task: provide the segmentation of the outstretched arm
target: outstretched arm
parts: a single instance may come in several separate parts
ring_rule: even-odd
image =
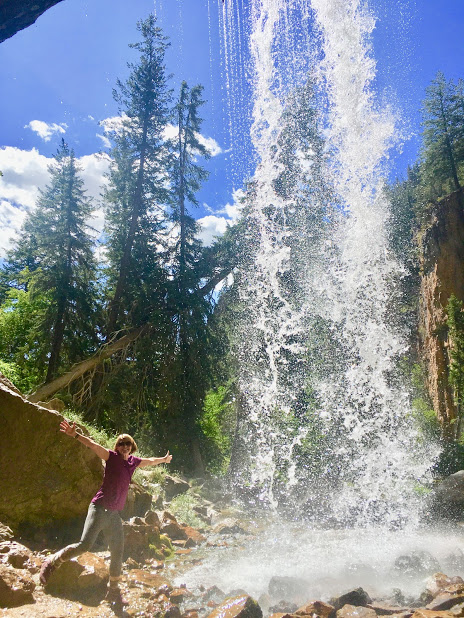
[[[103,447],[89,438],[83,435],[78,433],[74,421],[71,425],[65,418],[60,424],[60,431],[73,438],[77,439],[80,443],[94,451],[100,458],[106,461],[109,459],[109,450]]]
[[[172,455],[170,455],[169,450],[166,455],[164,457],[160,458],[154,458],[156,457],[148,458],[142,458],[139,467],[155,466],[158,465],[165,463],[170,463],[172,458]]]

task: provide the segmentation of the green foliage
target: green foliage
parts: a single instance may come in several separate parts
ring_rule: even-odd
[[[432,191],[447,192],[460,189],[459,166],[462,161],[464,142],[464,111],[462,107],[462,97],[458,93],[456,85],[450,80],[446,80],[444,73],[438,72],[435,78],[427,88],[422,110],[423,116],[423,143],[421,173],[425,182]]]
[[[198,502],[193,494],[187,493],[183,493],[173,498],[170,503],[169,508],[170,512],[175,515],[176,519],[179,521],[195,528],[200,528],[204,525],[193,509],[194,506],[197,506]]]
[[[450,343],[449,349],[450,365],[448,380],[454,392],[454,400],[460,414],[463,415],[464,391],[464,311],[463,303],[456,298],[453,293],[448,301],[447,308],[447,324],[449,331],[448,335]]]
[[[82,425],[88,431],[90,438],[102,446],[108,449],[113,449],[117,438],[118,434],[109,432],[102,427],[99,427],[94,424],[87,422],[83,417],[82,413],[69,407],[63,414],[70,423],[74,422],[79,425]]]
[[[230,386],[220,386],[215,389],[209,390],[206,395],[202,414],[198,421],[203,436],[202,441],[204,451],[205,450],[208,469],[215,474],[224,474],[227,470],[230,459],[230,455],[234,429],[235,429],[235,408],[232,400],[233,396]]]

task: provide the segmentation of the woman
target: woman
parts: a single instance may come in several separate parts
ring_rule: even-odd
[[[42,564],[40,575],[40,581],[45,586],[54,570],[63,562],[90,550],[101,530],[107,538],[111,555],[109,588],[106,599],[117,605],[125,603],[121,597],[119,583],[121,575],[124,544],[123,528],[120,513],[124,507],[132,475],[137,467],[155,466],[164,463],[170,463],[172,457],[168,452],[163,458],[141,458],[131,455],[137,450],[137,446],[133,438],[127,434],[122,434],[118,436],[113,450],[106,449],[89,438],[77,432],[75,424],[70,425],[66,419],[60,423],[60,431],[73,438],[77,439],[80,443],[94,451],[106,464],[102,486],[93,498],[89,507],[81,539],[79,542],[68,546],[53,555]]]

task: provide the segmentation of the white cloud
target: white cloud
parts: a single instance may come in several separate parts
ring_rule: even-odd
[[[0,148],[0,170],[4,173],[0,178],[0,227],[2,231],[0,235],[0,257],[4,256],[7,249],[11,247],[10,239],[18,232],[27,213],[34,208],[39,194],[39,190],[45,188],[50,178],[47,168],[53,160],[42,155],[35,149],[28,151],[12,147]],[[98,207],[98,200],[100,196],[102,186],[105,182],[104,173],[109,169],[109,158],[103,155],[93,154],[77,159],[87,196],[94,199],[97,207],[93,219],[89,222],[100,234],[103,228],[103,212]]]
[[[223,217],[219,217],[212,215],[208,215],[197,220],[197,222],[200,226],[199,238],[200,238],[205,246],[209,246],[213,243],[216,236],[221,236],[226,230],[230,222]]]
[[[211,156],[214,157],[222,153],[223,151],[216,140],[211,137],[206,137],[201,134],[197,134],[197,138],[200,143],[209,150]]]
[[[204,245],[208,246],[212,244],[217,236],[224,234],[227,228],[236,222],[240,217],[242,206],[240,200],[243,195],[243,190],[237,190],[233,192],[233,204],[228,203],[222,208],[218,210],[213,214],[201,218],[197,221],[200,226],[200,230],[199,237],[202,241]],[[205,203],[204,206],[209,212],[214,212]],[[221,217],[221,214],[227,215]]]
[[[105,135],[99,134],[97,132],[96,136],[102,141],[103,145],[103,147],[107,148],[111,148],[111,142]]]
[[[46,142],[50,141],[52,136],[57,133],[58,134],[65,134],[68,127],[65,123],[47,123],[43,121],[37,120],[33,120],[23,127],[28,128],[39,135],[42,139]]]

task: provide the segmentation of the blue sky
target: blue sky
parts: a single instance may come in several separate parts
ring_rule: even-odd
[[[205,92],[203,135],[211,140],[215,155],[209,163],[210,178],[199,195],[201,207],[193,214],[205,224],[205,240],[225,229],[226,221],[236,216],[234,194],[252,168],[250,153],[245,157],[249,108],[231,118],[228,109],[227,77],[219,34],[223,0],[64,0],[40,17],[35,24],[0,45],[0,113],[2,128],[0,135],[0,168],[5,175],[0,180],[0,258],[12,233],[20,225],[28,209],[33,209],[38,187],[43,187],[47,180],[46,167],[62,136],[73,147],[80,160],[89,195],[97,196],[106,161],[94,153],[105,149],[100,122],[117,114],[117,107],[111,96],[117,78],[124,79],[127,74],[126,63],[135,57],[128,44],[137,40],[136,22],[154,10],[171,45],[166,58],[168,71],[174,74],[172,85],[176,90],[183,78],[191,85],[203,83]],[[418,112],[425,88],[439,69],[452,79],[462,77],[464,2],[460,0],[373,0],[370,4],[378,19],[373,39],[373,47],[378,68],[376,87],[379,97],[393,101],[402,118],[400,125],[409,137],[401,152],[391,152],[391,175],[400,174],[417,156],[420,117]],[[252,0],[225,0],[235,10],[246,8]],[[96,225],[102,225],[102,212],[97,211]]]

